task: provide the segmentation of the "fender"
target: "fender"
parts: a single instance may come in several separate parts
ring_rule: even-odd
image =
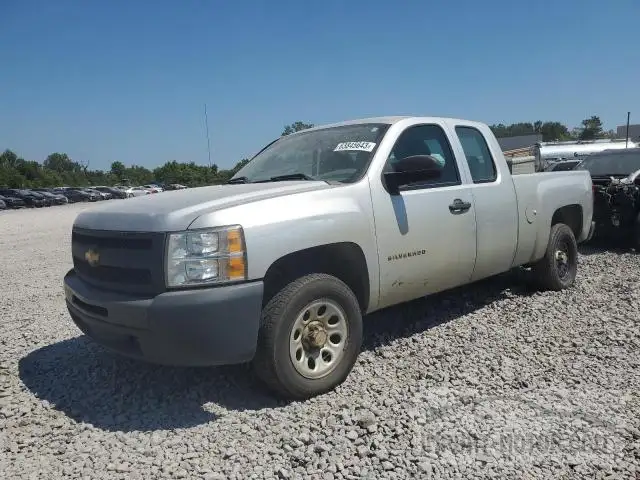
[[[260,280],[264,278],[270,266],[279,259],[294,252],[330,244],[348,242],[356,244],[362,251],[366,260],[369,289],[369,310],[377,305],[379,290],[379,272],[377,246],[368,181],[366,179],[354,184],[340,185],[327,189],[303,192],[265,200],[251,204],[241,204],[200,216],[190,225],[190,229],[236,224],[242,225],[244,232],[247,254],[248,280]]]

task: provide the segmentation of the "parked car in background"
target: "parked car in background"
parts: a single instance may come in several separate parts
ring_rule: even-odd
[[[143,185],[144,188],[148,190],[152,193],[159,193],[163,191],[163,189],[157,185]]]
[[[73,190],[78,191],[83,193],[87,196],[87,200],[91,202],[93,202],[98,201],[103,199],[102,195],[97,191],[90,191],[92,190],[84,187],[67,187],[68,190]]]
[[[0,195],[0,200],[1,200],[6,204],[7,208],[14,209],[20,208],[24,208],[26,205],[25,201],[19,198],[12,196]]]
[[[53,199],[47,196],[35,191],[31,189],[24,189],[32,195],[38,198],[42,199],[44,206],[49,207],[53,205],[54,203]]]
[[[127,198],[127,196],[126,192],[118,188],[105,186],[97,186],[92,188],[102,193],[106,193],[111,195],[112,198],[116,198],[120,199]]]
[[[90,194],[81,190],[69,187],[62,187],[53,189],[54,193],[63,195],[68,199],[69,203],[83,202],[90,201]]]
[[[180,184],[170,184],[165,187],[165,190],[179,190],[188,188],[187,186]]]
[[[8,208],[5,202],[4,201],[0,199],[0,210],[6,210]]]
[[[51,190],[53,189],[39,188],[30,189],[50,200],[53,205],[60,205],[67,204],[69,201],[63,194],[55,193]]]
[[[585,170],[589,172],[592,179],[594,194],[594,219],[596,223],[595,238],[619,241],[640,251],[640,148],[630,148],[628,149],[608,150],[588,156],[576,166],[575,170]]]
[[[102,192],[98,190],[93,187],[84,187],[83,190],[98,197],[98,200],[107,200],[112,198],[112,196],[110,193]]]
[[[141,187],[129,187],[124,191],[127,193],[128,197],[136,197],[144,195],[147,195],[151,193],[148,189]]]
[[[33,207],[40,208],[45,206],[46,204],[44,197],[41,196],[34,192],[24,189],[8,189],[2,188],[0,191],[0,195],[14,197],[23,200],[27,207]]]

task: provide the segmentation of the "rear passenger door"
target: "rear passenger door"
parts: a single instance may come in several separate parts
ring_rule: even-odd
[[[380,307],[409,300],[466,283],[472,275],[476,253],[476,227],[473,202],[469,186],[462,181],[460,169],[443,125],[435,123],[409,126],[398,137],[382,170],[393,171],[395,162],[403,158],[414,155],[430,155],[436,158],[443,167],[441,178],[400,187],[400,195],[391,195],[382,184],[371,189],[380,267]]]
[[[470,190],[475,208],[475,216],[477,227],[477,258],[472,280],[476,280],[506,271],[511,267],[517,247],[518,233],[518,214],[516,193],[513,181],[505,163],[500,170],[494,158],[502,152],[492,152],[485,136],[474,124],[453,124],[453,131],[459,143],[460,155],[466,162],[471,177]]]

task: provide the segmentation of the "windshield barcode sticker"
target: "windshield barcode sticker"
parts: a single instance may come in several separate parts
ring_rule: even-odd
[[[371,152],[376,144],[373,142],[366,142],[346,142],[340,143],[335,147],[334,151],[362,151]]]

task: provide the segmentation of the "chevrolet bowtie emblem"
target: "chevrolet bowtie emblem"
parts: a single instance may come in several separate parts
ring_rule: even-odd
[[[86,251],[84,257],[90,266],[94,266],[98,265],[100,257],[99,253],[91,249]]]

